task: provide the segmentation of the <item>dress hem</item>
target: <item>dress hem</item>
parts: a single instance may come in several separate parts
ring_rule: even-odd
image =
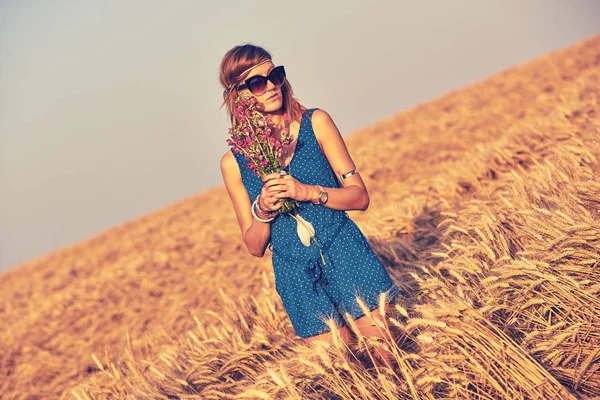
[[[386,298],[386,304],[391,303],[397,296],[402,294],[402,292],[395,283],[390,287],[390,288],[381,292],[390,292]],[[307,336],[296,335],[303,339],[308,339],[312,337],[327,333],[331,331],[331,330],[327,325],[325,329],[315,334]],[[358,312],[353,315],[351,315],[354,320],[358,319],[366,315],[364,311],[360,308],[358,308]],[[339,318],[335,318],[338,327],[343,327],[348,325],[348,322],[344,319]],[[379,305],[378,303],[375,307],[368,307],[369,311],[373,312],[374,310],[378,309]]]

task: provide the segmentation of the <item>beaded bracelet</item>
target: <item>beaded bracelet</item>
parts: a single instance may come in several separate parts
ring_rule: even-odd
[[[255,208],[256,206],[257,208],[256,199],[252,204],[251,210],[254,218],[261,222],[265,222],[265,223],[273,221],[276,218],[274,217],[273,217],[269,219],[263,219],[256,215]]]
[[[278,215],[278,211],[267,211],[263,210],[260,206],[260,192],[257,196],[256,200],[257,204],[257,208],[258,214],[262,217],[269,218],[269,217]]]
[[[268,219],[277,215],[277,212],[275,211],[265,211],[261,208],[260,203],[260,199],[257,199],[256,202],[257,203],[256,208],[256,212],[259,217]]]
[[[254,217],[261,222],[269,222],[273,221],[276,217],[277,215],[277,211],[265,213],[260,207],[258,204],[258,201],[260,197],[260,195],[259,194],[252,204],[251,210]],[[260,217],[264,217],[268,219],[265,219]],[[260,213],[260,216],[256,215]],[[255,211],[255,207],[256,209],[258,211]]]

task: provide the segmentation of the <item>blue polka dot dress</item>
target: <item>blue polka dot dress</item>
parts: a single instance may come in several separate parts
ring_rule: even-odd
[[[363,300],[370,310],[377,308],[379,295],[384,291],[388,291],[387,302],[391,301],[400,292],[362,232],[345,211],[337,210],[309,201],[300,202],[299,213],[304,219],[312,223],[319,246],[312,241],[310,246],[304,246],[297,234],[297,223],[292,216],[285,214],[278,216],[271,224],[271,236],[268,248],[272,251],[272,259],[276,288],[296,334],[303,339],[330,331],[324,320],[332,317],[340,327],[346,324],[344,313],[348,312],[355,320],[364,315],[356,300],[357,295]],[[325,188],[343,188],[319,145],[313,130],[311,121],[314,108],[303,113],[295,151],[289,164],[284,169],[301,182],[311,185],[320,185]],[[245,157],[232,151],[240,168],[243,182],[251,199],[255,199],[261,191],[263,182],[247,167]],[[324,264],[319,250],[323,252]]]

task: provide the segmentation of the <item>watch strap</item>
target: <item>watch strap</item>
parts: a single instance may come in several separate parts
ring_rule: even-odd
[[[318,200],[320,205],[325,203],[321,201],[322,197],[323,193],[327,193],[326,192],[323,188],[322,186],[318,185],[316,186],[318,187],[320,191]]]

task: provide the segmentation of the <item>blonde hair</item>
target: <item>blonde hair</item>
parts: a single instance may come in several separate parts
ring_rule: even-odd
[[[224,88],[223,95],[224,100],[221,106],[226,105],[229,118],[233,128],[237,125],[233,111],[235,100],[238,94],[238,87],[246,78],[247,73],[254,67],[267,61],[272,61],[271,55],[268,51],[261,47],[250,44],[235,46],[226,53],[221,62],[220,67],[219,79],[222,86]],[[281,87],[282,91],[283,104],[282,105],[283,111],[287,113],[291,121],[300,121],[302,114],[306,109],[294,96],[292,88],[287,77]]]

